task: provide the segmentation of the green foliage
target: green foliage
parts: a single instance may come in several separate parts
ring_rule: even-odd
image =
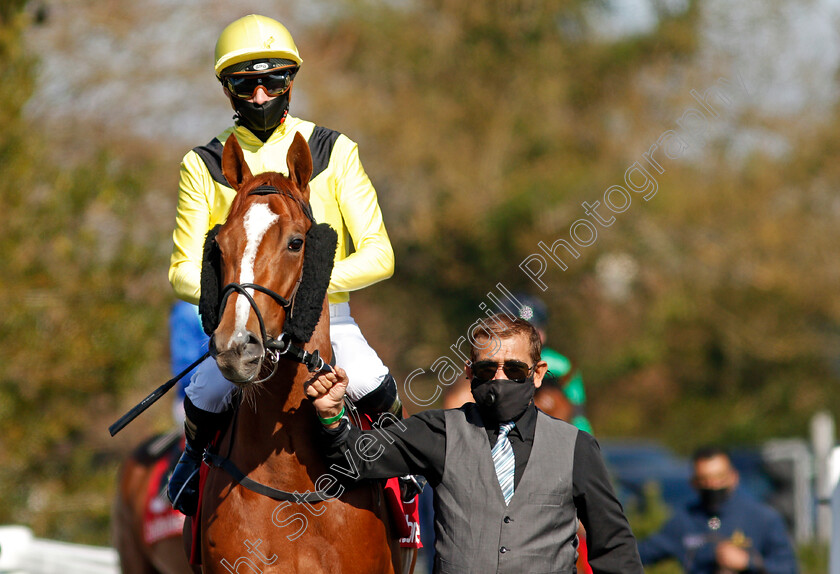
[[[632,527],[634,535],[639,540],[643,539],[658,531],[670,516],[670,512],[662,496],[659,485],[652,481],[643,487],[643,501],[629,504],[625,511],[627,517]]]
[[[415,392],[428,397],[437,382],[429,369],[482,313],[479,306],[499,281],[511,290],[538,291],[517,265],[543,243],[569,238],[571,223],[587,217],[580,203],[598,201],[694,102],[688,90],[704,90],[730,69],[701,55],[698,1],[681,14],[664,13],[654,31],[613,42],[594,37],[585,14],[596,3],[583,0],[418,0],[414,2],[347,1],[327,20],[296,36],[308,62],[295,82],[307,97],[309,119],[343,132],[359,142],[364,164],[378,190],[398,262],[394,278],[352,296],[354,309],[368,337],[401,381],[416,368],[428,371],[415,380]],[[779,157],[757,152],[735,153],[733,139],[711,139],[694,156],[664,163],[656,195],[647,202],[634,193],[631,205],[562,271],[550,263],[543,295],[552,313],[547,344],[569,355],[583,369],[589,410],[597,435],[657,437],[684,454],[702,442],[756,443],[773,436],[803,436],[815,409],[840,410],[835,356],[840,340],[836,263],[840,130],[836,109],[817,124],[804,128],[750,111],[725,116],[723,132],[783,134],[791,152]],[[167,418],[148,414],[113,441],[104,429],[168,375],[165,319],[171,297],[165,274],[174,196],[173,156],[158,157],[125,138],[89,142],[97,126],[85,126],[75,143],[96,151],[73,165],[20,112],[34,85],[33,62],[21,45],[23,0],[0,3],[0,199],[4,216],[0,232],[0,366],[0,521],[31,524],[38,535],[104,543],[117,463],[131,446]],[[609,297],[598,265],[615,253],[629,256],[637,268],[624,298]],[[633,519],[641,532],[663,516]],[[819,562],[820,550],[803,549],[803,561]]]
[[[481,313],[478,306],[499,281],[512,290],[539,292],[517,266],[542,243],[569,238],[571,223],[586,216],[581,202],[601,201],[605,189],[624,182],[624,174],[695,102],[688,91],[704,92],[722,76],[731,77],[730,65],[700,58],[699,2],[678,14],[662,13],[655,31],[614,42],[597,40],[588,28],[587,10],[597,3],[568,1],[539,2],[500,0],[480,3],[424,0],[396,5],[358,1],[347,3],[340,17],[316,29],[308,51],[327,65],[307,68],[297,81],[331,86],[331,90],[311,90],[317,120],[360,140],[364,162],[378,189],[397,257],[396,277],[375,287],[377,305],[398,308],[406,326],[390,324],[380,343],[391,367],[405,375],[443,355]],[[840,396],[833,392],[840,312],[832,296],[838,225],[830,193],[840,176],[831,152],[839,147],[836,112],[812,129],[798,131],[783,120],[730,111],[718,101],[723,126],[735,135],[760,130],[784,135],[792,151],[782,158],[754,151],[738,159],[732,139],[692,140],[694,157],[664,161],[656,195],[648,201],[633,193],[632,205],[609,226],[598,226],[598,239],[563,271],[549,261],[544,296],[553,316],[547,343],[571,356],[583,369],[594,427],[599,436],[657,436],[684,453],[703,442],[754,443],[773,436],[804,436],[815,408],[840,409]],[[627,254],[638,267],[625,300],[607,297],[598,266],[604,255]],[[412,383],[432,389],[438,382],[428,373]],[[730,84],[745,101],[754,96],[750,89]]]
[[[641,505],[635,504],[625,509],[626,515],[637,540],[642,540],[659,531],[669,517],[669,512],[657,484],[652,482],[644,486],[644,500]],[[683,571],[677,559],[669,559],[651,566],[645,566],[645,572],[655,574],[678,574]]]
[[[113,492],[115,466],[126,446],[107,439],[107,426],[137,389],[151,386],[143,377],[165,378],[165,321],[168,292],[165,288],[165,265],[155,244],[138,232],[148,214],[142,165],[137,171],[126,171],[112,153],[103,152],[85,167],[64,166],[51,162],[48,143],[22,118],[21,107],[33,84],[31,61],[19,47],[23,20],[4,13],[0,30],[0,120],[5,128],[0,133],[0,199],[4,223],[0,228],[0,300],[4,301],[0,324],[0,459],[5,462],[0,469],[0,523],[30,524],[38,535],[106,544],[110,509],[108,493]]]
[[[799,561],[802,574],[822,574],[829,571],[829,547],[824,544],[813,543],[815,544],[803,545],[797,548],[797,554]]]

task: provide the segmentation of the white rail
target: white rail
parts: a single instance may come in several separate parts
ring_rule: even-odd
[[[35,538],[30,529],[20,526],[0,526],[0,574],[119,574],[119,561],[117,553],[113,548],[99,547],[67,543]]]

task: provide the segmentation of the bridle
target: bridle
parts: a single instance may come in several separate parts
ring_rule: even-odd
[[[293,311],[295,296],[300,285],[302,276],[302,271],[288,299],[265,287],[254,283],[229,283],[223,289],[218,313],[221,318],[229,296],[235,292],[245,298],[258,319],[263,345],[263,358],[274,364],[272,371],[265,379],[272,377],[277,369],[281,358],[288,359],[305,365],[310,372],[319,372],[323,370],[331,370],[332,367],[321,358],[318,349],[311,353],[298,346],[293,344],[293,337],[285,331],[277,338],[268,338],[263,317],[254,297],[246,290],[252,289],[269,296],[287,312],[287,320]],[[238,407],[234,415],[227,456],[222,456],[209,450],[204,453],[203,459],[210,466],[223,469],[240,485],[252,491],[279,501],[315,504],[329,500],[336,497],[324,491],[306,492],[302,494],[297,492],[291,493],[268,486],[251,479],[230,460],[230,452],[233,447]],[[315,222],[309,207],[289,193],[272,186],[264,185],[251,190],[248,195],[265,195],[274,194],[288,197],[296,202],[314,225]]]
[[[257,317],[263,348],[263,358],[274,365],[272,371],[266,378],[273,376],[277,369],[281,358],[288,359],[305,365],[310,372],[319,372],[329,367],[320,356],[317,350],[311,353],[293,344],[293,338],[289,333],[283,332],[279,338],[268,337],[266,330],[264,319],[259,307],[248,289],[261,292],[275,300],[287,313],[287,317],[293,313],[295,295],[301,283],[302,272],[298,277],[291,294],[288,299],[265,287],[254,283],[228,283],[223,289],[217,316],[221,317],[230,295],[235,292],[244,297]],[[306,205],[290,193],[269,185],[263,185],[257,187],[249,192],[248,196],[278,195],[291,199],[298,204],[311,223],[315,223],[310,206]],[[213,354],[214,358],[216,353],[212,344]]]

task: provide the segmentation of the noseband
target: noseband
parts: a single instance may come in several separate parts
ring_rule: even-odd
[[[326,364],[320,356],[318,351],[310,353],[292,344],[292,337],[287,333],[283,332],[279,338],[269,338],[266,331],[264,319],[256,302],[247,289],[252,289],[268,295],[278,303],[287,312],[287,316],[292,312],[294,299],[301,282],[301,273],[298,277],[289,300],[270,289],[254,283],[241,284],[233,282],[226,285],[223,289],[218,314],[222,316],[228,298],[232,293],[237,292],[246,299],[254,312],[259,323],[261,339],[263,346],[263,357],[275,365],[269,378],[276,370],[280,358],[285,358],[304,364],[310,372],[317,372],[323,370]],[[289,198],[299,205],[311,223],[315,223],[310,207],[288,192],[279,190],[274,186],[262,185],[249,192],[248,196],[278,195]],[[217,354],[214,349],[213,356]]]

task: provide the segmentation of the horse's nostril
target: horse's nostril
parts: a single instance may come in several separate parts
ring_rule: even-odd
[[[245,349],[245,348],[250,342],[253,336],[253,334],[247,331],[238,331],[234,333],[230,340],[230,347],[238,352],[240,352]]]
[[[249,338],[248,342],[245,344],[241,350],[241,355],[244,360],[253,362],[261,360],[263,353],[263,346],[260,340],[252,334]]]

